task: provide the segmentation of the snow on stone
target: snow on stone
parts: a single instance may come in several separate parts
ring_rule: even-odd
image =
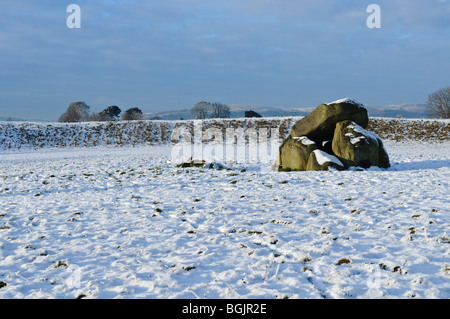
[[[350,143],[352,144],[356,144],[365,139],[365,136],[359,136],[355,137],[353,133],[346,133],[345,136],[346,136],[350,139]]]
[[[337,157],[333,155],[331,155],[321,150],[318,149],[313,151],[315,154],[317,161],[319,165],[322,165],[328,162],[336,163],[337,164],[341,166],[343,166],[343,165]]]
[[[298,140],[300,140],[301,141],[303,145],[309,145],[316,144],[315,142],[310,139],[306,136],[302,136],[298,137],[293,137],[293,139]]]
[[[328,105],[342,103],[346,102],[349,103],[360,105],[362,106],[363,104],[359,102],[354,99],[350,98],[346,97],[348,98],[337,99],[339,100],[337,100],[326,104]]]
[[[355,132],[363,134],[362,136],[356,136],[355,138],[354,134],[350,133],[347,133],[344,135],[350,138],[350,143],[352,144],[356,144],[360,142],[362,140],[366,138],[366,137],[375,141],[379,144],[380,139],[377,134],[373,133],[375,132],[368,131],[363,128],[359,125],[353,122],[352,123],[352,124],[346,127],[351,129]]]

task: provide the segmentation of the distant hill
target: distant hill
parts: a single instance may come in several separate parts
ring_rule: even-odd
[[[422,104],[402,104],[400,105],[370,106],[366,106],[370,117],[406,118],[427,118],[427,114],[426,105]],[[230,117],[233,118],[237,118],[244,117],[244,112],[247,111],[252,110],[260,114],[264,117],[276,117],[305,116],[311,112],[315,107],[299,108],[291,108],[279,106],[273,107],[254,106],[244,105],[230,105],[231,112]],[[190,109],[178,109],[180,110],[175,110],[153,113],[145,113],[146,119],[151,119],[157,117],[164,120],[194,119],[194,116],[190,113]]]
[[[9,117],[0,116],[0,121],[27,121],[21,118],[12,117],[8,116]]]
[[[280,106],[270,107],[247,105],[230,105],[231,112],[230,117],[233,118],[243,118],[245,111],[252,110],[260,114],[264,117],[303,117],[310,113],[315,107],[292,108]],[[368,110],[370,117],[403,118],[427,118],[426,104],[401,104],[399,105],[371,106],[365,106]],[[170,110],[162,112],[150,113],[144,113],[145,119],[152,119],[156,117],[162,120],[178,120],[183,119],[188,120],[194,118],[189,109],[180,109],[176,110]],[[38,122],[48,122],[41,119],[25,119],[13,117],[0,116],[0,121]]]
[[[428,118],[428,111],[425,104],[402,104],[400,105],[396,105],[374,106],[368,106],[367,108],[369,112],[369,116],[374,117],[382,117],[397,118],[401,117],[406,118]]]
[[[239,118],[244,117],[245,110],[246,111],[252,110],[258,113],[264,117],[270,117],[293,116],[304,116],[308,114],[311,110],[307,109],[293,109],[281,107],[263,107],[257,106],[235,105],[230,105],[230,118]],[[157,117],[163,120],[170,120],[191,119],[195,118],[190,111],[190,109],[182,109],[178,110],[174,110],[162,112],[154,113],[146,113],[145,115],[146,119],[150,119],[154,117]]]

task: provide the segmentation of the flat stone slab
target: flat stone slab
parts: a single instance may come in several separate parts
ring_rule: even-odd
[[[333,138],[334,130],[337,123],[346,120],[350,120],[356,123],[365,129],[368,124],[368,113],[366,108],[362,104],[350,99],[343,99],[327,104],[323,104],[319,106],[306,116],[295,123],[291,130],[291,137],[297,137],[306,136],[316,142],[330,140]]]

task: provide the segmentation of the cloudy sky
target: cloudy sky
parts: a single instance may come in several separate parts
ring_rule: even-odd
[[[218,101],[228,104],[242,104],[266,106],[311,107],[345,97],[351,97],[367,105],[378,105],[426,102],[428,94],[450,84],[450,0],[318,0],[314,1],[286,0],[23,0],[2,2],[0,13],[0,115],[31,119],[56,120],[73,101],[85,101],[95,113],[110,105],[118,105],[122,110],[139,106],[145,113],[191,107],[201,100]],[[66,22],[70,14],[65,11],[70,3],[78,4],[81,9],[81,28],[68,29]],[[365,10],[373,2],[381,7],[381,29],[369,29],[366,22],[370,14]]]

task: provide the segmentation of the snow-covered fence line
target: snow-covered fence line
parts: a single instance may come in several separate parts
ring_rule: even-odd
[[[168,145],[173,144],[173,133],[176,128],[182,127],[190,131],[194,137],[195,120],[166,121],[162,120],[154,121],[88,122],[80,123],[0,122],[0,149],[38,148],[55,147],[89,147],[103,145],[121,146],[126,145]],[[450,140],[450,121],[444,120],[418,119],[419,120],[403,119],[371,118],[369,122],[369,130],[379,135],[382,139],[401,140],[424,140],[436,142]],[[283,140],[290,132],[290,128],[301,117],[275,117],[269,118],[202,119],[202,130],[206,132],[212,128],[219,130],[225,135],[227,130],[238,129],[269,132],[267,136],[270,140],[273,129],[277,129],[277,138]]]
[[[0,149],[34,148],[57,147],[85,147],[101,145],[134,145],[140,142],[146,141],[151,144],[162,144],[166,134],[172,130],[170,122],[164,122],[158,123],[150,121],[145,121],[137,122],[97,122],[75,123],[48,123],[26,122],[0,122]]]
[[[121,146],[126,145],[169,145],[174,142],[172,138],[173,133],[176,128],[183,127],[194,134],[195,120],[165,121],[160,120],[154,121],[147,120],[141,121],[95,122],[71,123],[61,123],[51,122],[47,123],[33,122],[0,122],[0,149],[38,148],[53,147],[89,147],[103,145]],[[288,133],[296,118],[269,118],[265,119],[214,119],[202,120],[202,125],[204,132],[213,127],[224,132],[230,128],[259,129],[264,128],[278,130],[280,138]]]
[[[399,118],[401,119],[393,118],[370,118],[369,121],[368,130],[374,132],[383,139],[399,141],[410,140],[414,140],[436,142],[442,142],[450,140],[450,120],[446,119],[407,119]]]

